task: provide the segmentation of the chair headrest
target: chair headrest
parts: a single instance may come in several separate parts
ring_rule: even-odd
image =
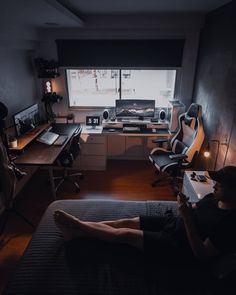
[[[196,121],[199,115],[201,107],[200,105],[194,103],[192,104],[191,104],[187,112],[186,112],[184,120],[185,124],[194,129],[196,124]]]
[[[186,111],[186,116],[194,118],[197,118],[199,115],[200,110],[201,106],[195,103],[192,103],[189,108],[187,112]]]

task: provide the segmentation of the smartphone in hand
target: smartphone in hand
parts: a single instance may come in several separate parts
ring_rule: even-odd
[[[186,202],[190,199],[187,197],[185,196],[187,195],[185,195],[180,191],[179,190],[177,197],[180,202]]]

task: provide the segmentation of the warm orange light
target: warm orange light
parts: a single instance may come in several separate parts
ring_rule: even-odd
[[[210,147],[209,142],[204,150],[204,153],[203,154],[205,158],[209,158],[211,154],[210,153]]]
[[[210,156],[210,152],[209,151],[205,151],[204,153],[204,157],[207,158],[211,157]]]

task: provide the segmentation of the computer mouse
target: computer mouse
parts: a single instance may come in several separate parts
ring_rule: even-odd
[[[156,129],[154,128],[152,128],[152,132],[155,133],[156,131]]]

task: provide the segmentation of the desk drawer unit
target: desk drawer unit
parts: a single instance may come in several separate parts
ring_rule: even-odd
[[[120,159],[124,158],[125,152],[125,145],[126,145],[124,136],[116,135],[110,135],[110,133],[107,137],[107,148],[108,158],[111,159]]]
[[[132,160],[136,159],[138,160],[143,159],[143,137],[139,136],[131,136],[125,135],[127,136],[115,135],[108,135],[107,137],[108,157],[110,159],[120,159],[127,160],[132,159]]]
[[[144,142],[144,138],[139,136],[127,136],[126,139],[126,143],[125,148],[126,148],[125,152],[125,156],[128,158],[133,159],[143,159]]]
[[[134,159],[139,160],[148,160],[148,157],[150,153],[153,148],[159,146],[156,144],[152,143],[152,139],[157,139],[157,136],[150,136],[152,137],[146,136],[142,136],[133,134],[130,136],[129,134],[123,135],[125,134],[108,134],[107,137],[107,151],[108,157],[109,159],[113,159],[134,160]]]
[[[81,144],[81,151],[79,159],[79,163],[80,169],[85,170],[104,170],[106,169],[107,147],[106,136],[101,135],[87,134],[83,134],[82,133],[80,142]]]

